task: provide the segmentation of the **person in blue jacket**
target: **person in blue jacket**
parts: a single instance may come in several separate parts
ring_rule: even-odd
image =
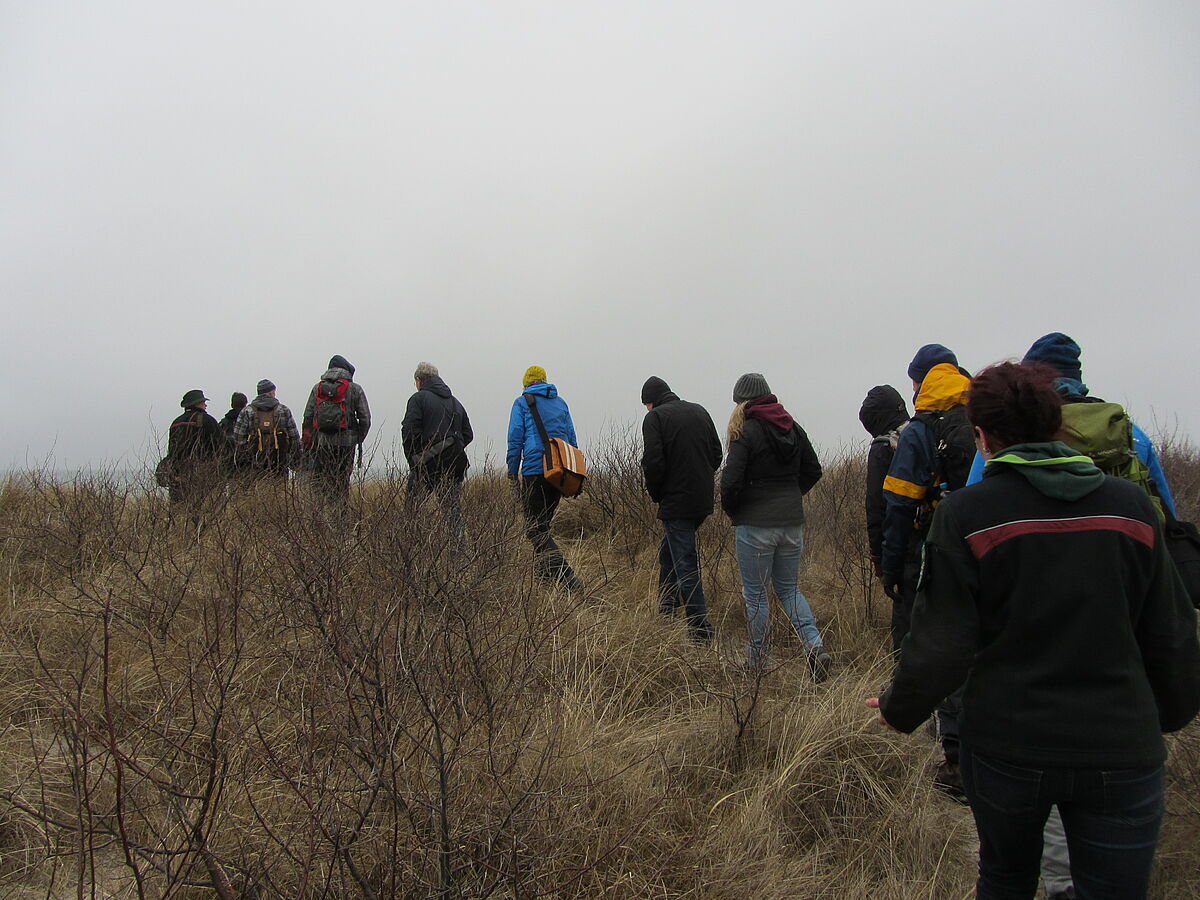
[[[1081,348],[1073,339],[1061,332],[1054,332],[1041,337],[1034,342],[1021,361],[1028,364],[1041,362],[1054,368],[1060,373],[1055,386],[1067,403],[1080,402],[1090,399],[1088,386],[1082,382]],[[1157,453],[1151,440],[1136,423],[1132,423],[1133,451],[1148,468],[1153,490],[1163,506],[1173,517],[1176,513],[1172,495]],[[983,478],[984,460],[977,452],[967,484],[977,483]]]
[[[559,396],[555,385],[547,382],[545,368],[533,364],[523,373],[523,393],[514,401],[510,416],[507,444],[507,470],[509,479],[515,483],[519,482],[519,492],[526,521],[526,534],[533,545],[536,554],[535,571],[539,578],[552,583],[560,583],[573,592],[583,589],[582,583],[565,558],[552,536],[550,525],[562,495],[543,475],[544,447],[527,398],[532,398],[548,437],[562,439],[577,446],[576,434],[567,403]]]

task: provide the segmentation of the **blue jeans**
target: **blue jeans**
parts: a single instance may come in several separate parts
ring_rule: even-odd
[[[685,608],[690,637],[706,643],[712,639],[712,627],[707,615],[706,602],[702,586],[696,542],[696,531],[706,517],[695,519],[663,520],[664,531],[659,550],[659,584],[660,610],[667,615],[672,615],[681,604]]]
[[[740,525],[736,527],[736,551],[743,588],[749,636],[747,661],[750,665],[759,666],[766,664],[769,647],[769,631],[768,583],[773,583],[777,597],[791,623],[807,650],[812,651],[823,645],[809,604],[797,585],[803,546],[803,526],[767,527]]]
[[[1066,834],[1074,887],[1078,900],[1135,900],[1146,896],[1163,810],[1163,767],[1117,770],[1024,767],[973,753],[966,744],[961,748],[960,767],[964,786],[976,823],[981,846],[977,898],[1034,898],[1043,848],[1043,830],[1052,803],[1058,806]]]

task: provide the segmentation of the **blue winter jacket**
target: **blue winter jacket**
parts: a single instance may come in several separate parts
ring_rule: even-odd
[[[577,446],[576,434],[567,404],[559,397],[555,385],[547,383],[538,383],[528,386],[513,403],[508,432],[507,469],[509,476],[515,476],[518,472],[525,476],[543,474],[543,445],[525,397],[526,393],[533,396],[548,437],[564,439]]]

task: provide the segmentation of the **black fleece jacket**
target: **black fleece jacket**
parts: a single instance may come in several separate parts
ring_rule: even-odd
[[[659,504],[658,518],[664,520],[705,518],[713,512],[715,472],[721,464],[722,454],[720,440],[710,415],[701,405],[679,399],[674,393],[667,392],[644,417],[642,426],[644,450],[641,462],[647,491],[652,499]]]
[[[431,375],[423,379],[419,390],[410,396],[401,428],[403,450],[407,461],[412,465],[416,454],[447,437],[455,437],[464,448],[473,441],[473,431],[465,409],[440,377]]]
[[[1157,765],[1166,758],[1161,732],[1178,730],[1194,717],[1200,704],[1200,666],[1195,613],[1165,547],[1155,511],[1145,492],[1131,483],[1111,477],[1097,478],[1098,486],[1076,500],[1046,495],[1034,483],[1049,468],[992,464],[981,483],[953,493],[937,509],[925,547],[925,562],[909,633],[890,689],[881,700],[881,712],[895,728],[907,732],[918,728],[938,702],[966,681],[960,723],[962,741],[981,753],[1022,765],[1091,768],[1136,768]]]
[[[762,527],[780,527],[804,524],[803,497],[822,477],[822,469],[812,445],[803,429],[797,423],[787,432],[747,415],[741,437],[730,445],[720,485],[722,507],[734,525],[748,525]]]

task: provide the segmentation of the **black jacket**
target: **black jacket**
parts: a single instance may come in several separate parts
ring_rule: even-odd
[[[185,466],[191,463],[223,457],[226,451],[226,439],[217,420],[203,410],[195,407],[186,410],[172,422],[169,432],[167,456],[178,466]]]
[[[646,488],[652,500],[659,504],[658,518],[664,520],[704,518],[713,512],[715,472],[723,460],[720,440],[713,422],[707,411],[698,404],[682,400],[669,391],[647,412],[642,425],[644,450],[641,462]]]
[[[872,438],[868,451],[865,499],[865,508],[870,556],[877,561],[882,559],[883,526],[886,504],[883,494],[883,485],[895,453],[895,446],[899,431],[909,418],[907,407],[899,392],[890,385],[881,385],[870,389],[860,408],[859,419]]]
[[[747,415],[741,437],[730,445],[722,474],[720,487],[722,507],[734,525],[748,525],[762,527],[778,527],[798,525],[804,523],[803,496],[821,479],[822,469],[815,452],[804,430],[797,423],[787,432]]]
[[[421,388],[410,396],[401,428],[402,442],[405,458],[411,467],[432,464],[433,460],[419,461],[418,456],[448,438],[453,439],[455,445],[437,456],[440,467],[465,460],[464,448],[473,441],[473,433],[469,419],[464,407],[452,394],[450,389],[440,377],[432,375],[422,379]]]
[[[893,685],[881,700],[881,712],[896,729],[908,732],[919,726],[938,702],[965,682],[960,726],[962,741],[983,754],[1034,767],[1137,768],[1158,765],[1166,757],[1161,732],[1182,728],[1200,708],[1200,663],[1195,614],[1164,545],[1156,513],[1146,493],[1132,483],[1102,475],[1086,461],[1037,466],[1008,465],[1003,459],[989,463],[983,482],[951,494],[938,508],[925,544],[925,560],[910,632],[904,641]],[[1096,483],[1086,493],[1047,495],[1036,479],[1073,467]],[[1030,447],[1061,448],[1060,457],[1074,454],[1066,445],[1019,445],[1004,454]]]

